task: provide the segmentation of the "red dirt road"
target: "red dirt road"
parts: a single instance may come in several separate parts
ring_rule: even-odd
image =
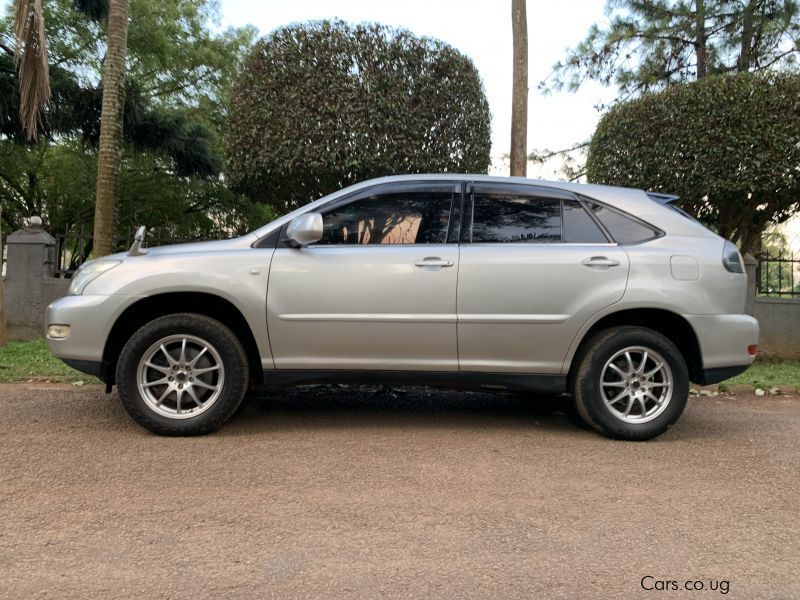
[[[719,586],[728,581],[727,598],[800,598],[800,397],[692,398],[682,420],[665,435],[649,443],[614,442],[572,425],[548,403],[517,395],[324,387],[269,393],[248,399],[240,413],[219,433],[201,438],[158,438],[133,424],[114,397],[106,397],[99,387],[23,384],[0,387],[0,598],[131,598],[698,598],[722,596]],[[657,587],[656,581],[673,580],[681,591],[644,590],[642,579],[645,587]],[[686,581],[701,582],[704,591],[682,591]]]

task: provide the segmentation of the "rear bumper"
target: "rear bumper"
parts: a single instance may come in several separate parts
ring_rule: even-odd
[[[744,371],[752,364],[755,357],[749,353],[748,346],[758,345],[759,328],[757,320],[749,315],[735,314],[731,315],[683,315],[693,328],[699,343],[702,360],[702,368],[705,381],[697,383],[706,384],[715,383],[734,376]]]
[[[701,385],[708,385],[715,384],[736,376],[746,371],[750,365],[740,365],[742,366],[726,367],[721,367],[709,369],[704,369],[702,372],[702,380],[695,382]]]

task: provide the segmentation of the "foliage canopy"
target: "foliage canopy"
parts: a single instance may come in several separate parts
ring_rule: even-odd
[[[232,187],[283,212],[354,182],[387,174],[454,171],[485,172],[489,166],[490,140],[490,109],[477,71],[472,61],[445,43],[376,24],[349,25],[340,21],[322,21],[279,28],[257,43],[243,65],[242,72],[231,94],[225,172]]]
[[[587,161],[587,175],[590,182],[647,189],[681,196],[681,206],[714,228],[724,237],[738,242],[743,251],[752,252],[759,248],[761,234],[768,224],[786,221],[800,205],[800,76],[785,74],[758,75],[743,73],[735,75],[708,77],[690,84],[669,87],[664,92],[644,94],[641,98],[614,106],[602,118],[590,143]]]
[[[550,81],[542,82],[541,87],[577,89],[586,79],[617,85],[624,99],[646,91],[656,91],[672,84],[690,81],[714,74],[795,69],[800,51],[800,4],[795,0],[607,0],[606,8],[609,18],[607,25],[593,25],[584,40],[568,52],[565,59],[556,64]]]
[[[256,35],[253,27],[216,31],[220,8],[216,0],[130,0],[131,19],[128,38],[128,64],[125,96],[118,235],[124,238],[129,230],[144,222],[155,237],[200,238],[227,236],[251,229],[268,219],[261,207],[230,191],[219,176],[222,165],[222,144],[231,80]],[[43,5],[48,38],[53,102],[46,113],[39,144],[26,144],[17,115],[19,95],[12,54],[12,14],[0,18],[0,199],[4,231],[18,229],[30,215],[41,215],[53,232],[91,232],[101,97],[101,72],[105,52],[107,0],[44,0]]]

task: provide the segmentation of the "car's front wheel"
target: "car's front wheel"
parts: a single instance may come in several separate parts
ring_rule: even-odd
[[[116,380],[121,401],[128,413],[141,425],[157,434],[183,436],[205,434],[217,429],[231,417],[239,406],[246,391],[249,373],[247,357],[240,341],[230,329],[218,321],[203,315],[188,313],[180,313],[160,317],[144,325],[126,343],[120,355],[116,371]]]
[[[630,440],[646,440],[658,436],[676,422],[686,406],[689,388],[688,370],[684,358],[673,342],[661,334],[648,328],[627,326],[602,331],[588,341],[577,358],[577,369],[573,378],[573,397],[577,411],[586,423],[604,435],[612,438]]]

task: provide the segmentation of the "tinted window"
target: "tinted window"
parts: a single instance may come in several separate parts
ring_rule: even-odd
[[[661,232],[617,211],[608,208],[596,203],[589,203],[590,208],[603,224],[617,243],[622,244],[627,244],[641,242],[657,237]]]
[[[592,218],[580,204],[579,202],[572,200],[563,200],[564,241],[568,243],[609,243],[606,237]]]
[[[415,191],[382,194],[370,196],[339,207],[323,215],[323,238],[317,243],[321,245],[346,244],[440,244],[446,242],[449,211],[453,193],[449,191],[433,191],[425,192]]]
[[[506,193],[494,192],[490,193],[476,192],[474,195],[472,237],[472,243],[552,243],[561,241],[561,209],[560,200],[525,196],[517,193]]]

